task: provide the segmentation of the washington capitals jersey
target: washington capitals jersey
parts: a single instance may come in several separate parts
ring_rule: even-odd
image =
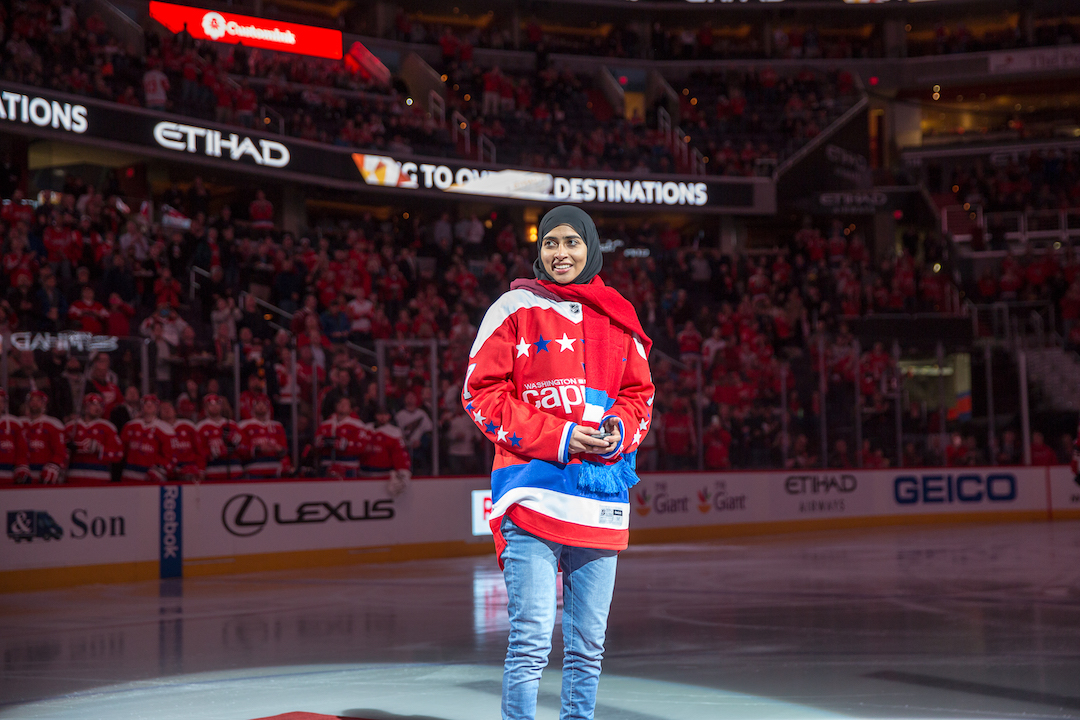
[[[347,477],[354,477],[359,469],[361,455],[371,442],[372,430],[358,419],[350,416],[340,420],[334,415],[317,426],[316,443],[319,448],[321,465],[325,471],[342,474]]]
[[[10,484],[13,480],[16,467],[28,465],[28,450],[24,430],[24,419],[8,414],[2,414],[0,418],[0,484]]]
[[[64,438],[64,427],[59,419],[47,415],[41,415],[35,421],[27,417],[23,419],[24,432],[28,449],[28,459],[31,469],[36,472],[43,466],[47,464],[55,464],[63,467],[67,460],[67,451]]]
[[[201,443],[194,423],[186,418],[178,418],[173,425],[174,436],[173,442],[178,474],[201,471],[205,465],[205,457],[202,451]]]
[[[569,453],[569,441],[577,424],[599,427],[608,416],[619,419],[622,441],[607,457],[636,451],[648,429],[654,389],[644,347],[639,339],[624,333],[621,347],[614,347],[623,363],[617,398],[586,387],[583,312],[579,303],[546,299],[524,289],[514,289],[500,297],[488,310],[471,350],[462,398],[465,409],[495,447],[492,475],[492,509],[490,520],[499,556],[505,546],[500,529],[504,514],[522,529],[541,537],[572,546],[619,550],[627,546],[630,509],[628,491],[602,495],[578,489],[581,461]]]
[[[120,434],[125,450],[125,464],[122,476],[124,480],[144,480],[148,471],[155,466],[167,471],[174,465],[173,429],[163,421],[159,419],[148,421],[141,418],[134,418],[124,425]]]
[[[240,447],[241,454],[244,459],[246,476],[252,478],[280,477],[285,467],[284,460],[287,444],[286,435],[282,423],[273,420],[261,421],[253,418],[239,422],[239,429],[242,439]]]
[[[91,421],[75,420],[68,423],[65,429],[67,441],[73,444],[74,448],[67,474],[68,481],[109,482],[111,478],[111,465],[123,459],[123,447],[115,427],[110,421],[99,418]],[[88,446],[93,442],[98,446],[91,450]]]
[[[389,423],[373,429],[371,435],[370,442],[364,451],[361,460],[361,468],[364,473],[383,474],[392,470],[411,470],[411,461],[409,453],[405,445],[402,429]]]
[[[206,461],[205,472],[207,480],[240,479],[244,473],[239,454],[240,435],[236,422],[223,417],[216,420],[208,418],[202,420],[195,426]]]

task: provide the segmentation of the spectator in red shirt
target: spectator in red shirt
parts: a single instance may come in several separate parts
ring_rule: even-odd
[[[692,470],[696,464],[695,450],[696,444],[693,417],[689,414],[687,401],[680,396],[673,401],[671,409],[663,415],[661,438],[661,456],[667,470]]]
[[[94,289],[88,285],[82,288],[81,299],[71,304],[68,310],[68,317],[81,331],[100,335],[104,327],[104,321],[108,318],[109,313],[102,304],[94,300]]]
[[[173,277],[171,271],[168,266],[162,266],[159,270],[159,277],[154,283],[154,294],[157,308],[166,307],[177,308],[180,304],[180,299],[182,288],[178,280]]]
[[[1034,466],[1048,466],[1060,464],[1055,451],[1050,446],[1046,444],[1043,433],[1039,432],[1033,432],[1031,438],[1031,464]]]
[[[256,198],[249,204],[249,217],[252,229],[261,230],[272,230],[274,227],[274,205],[267,199],[264,191],[260,189],[256,191]]]
[[[731,469],[730,452],[732,438],[730,433],[721,423],[720,416],[713,416],[709,426],[706,430],[704,435],[704,457],[706,469],[719,470]]]

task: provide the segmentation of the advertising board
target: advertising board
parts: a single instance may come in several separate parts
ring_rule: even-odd
[[[329,549],[366,548],[469,541],[472,537],[471,512],[471,491],[484,487],[485,479],[414,480],[407,492],[395,498],[387,492],[385,480],[355,481],[306,481],[294,482],[205,484],[185,488],[183,502],[185,567],[201,559]]]
[[[0,516],[5,522],[4,538],[0,538],[0,590],[17,591],[29,571],[37,571],[39,582],[45,585],[67,584],[64,577],[70,568],[105,565],[125,566],[125,570],[117,574],[102,577],[97,581],[133,579],[130,564],[142,564],[141,577],[156,577],[159,554],[159,498],[161,490],[157,487],[88,487],[72,488],[38,487],[4,489],[0,494]],[[38,583],[25,589],[44,586]]]
[[[342,32],[323,28],[163,2],[151,0],[149,7],[149,15],[173,33],[186,32],[196,39],[337,60],[343,57]]]
[[[0,130],[109,146],[143,155],[309,182],[324,186],[391,194],[401,202],[410,197],[483,197],[492,199],[613,206],[629,209],[668,207],[691,211],[770,212],[776,208],[772,181],[766,178],[737,178],[599,174],[583,175],[479,164],[444,158],[415,158],[374,154],[194,119],[11,84],[0,84]]]
[[[1080,519],[1080,476],[1075,475],[1068,466],[1056,466],[1048,469],[1047,481],[1049,488],[1051,514],[1054,519]]]
[[[322,480],[176,485],[8,488],[0,492],[0,515],[7,524],[0,556],[0,591],[73,584],[198,575],[493,552],[487,521],[491,508],[487,477],[414,480],[403,495],[390,496],[384,480]],[[981,468],[647,474],[630,492],[631,542],[662,542],[731,535],[891,524],[1080,518],[1080,487],[1067,467]]]

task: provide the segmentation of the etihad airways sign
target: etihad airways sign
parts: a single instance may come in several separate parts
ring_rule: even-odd
[[[342,32],[333,30],[178,5],[150,0],[150,16],[175,34],[186,30],[193,38],[339,60],[343,57]]]
[[[290,150],[283,143],[266,139],[255,139],[221,131],[177,122],[163,121],[156,124],[153,130],[153,136],[158,145],[169,150],[192,153],[201,152],[207,156],[216,158],[227,157],[232,160],[237,161],[246,157],[257,165],[278,168],[285,168],[291,160]]]

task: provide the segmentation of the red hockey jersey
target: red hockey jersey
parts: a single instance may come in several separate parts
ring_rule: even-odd
[[[528,533],[573,546],[619,550],[627,546],[630,509],[628,491],[601,495],[577,487],[582,463],[568,451],[571,434],[578,423],[596,427],[612,416],[619,420],[622,442],[609,457],[626,454],[630,464],[649,426],[654,388],[642,339],[625,332],[617,350],[622,361],[617,398],[585,385],[584,313],[579,303],[542,297],[522,287],[508,291],[488,309],[472,347],[462,397],[465,409],[496,448],[491,477],[493,507],[490,518],[498,555],[502,553],[501,521],[505,514]]]
[[[244,473],[239,453],[239,446],[241,442],[241,436],[236,423],[228,418],[220,418],[216,421],[208,418],[199,422],[196,426],[196,431],[199,438],[201,450],[205,457],[205,475],[207,480],[220,480],[240,479]]]
[[[174,436],[173,444],[176,460],[175,472],[179,475],[202,475],[205,465],[205,457],[202,451],[200,440],[194,423],[184,418],[178,418],[173,425]]]
[[[156,467],[155,474],[159,471],[167,474],[174,464],[173,429],[163,421],[158,419],[148,422],[140,418],[134,418],[123,426],[120,435],[124,447],[126,463],[122,475],[124,481],[132,480],[141,481],[148,479],[148,472]],[[164,476],[149,479],[165,480]]]
[[[89,422],[80,419],[69,422],[65,428],[66,441],[74,445],[74,450],[67,474],[67,480],[72,481],[106,483],[111,481],[111,465],[123,460],[123,447],[115,426],[109,421],[99,418]]]
[[[22,419],[28,451],[28,460],[32,475],[37,480],[42,480],[42,471],[45,466],[53,464],[63,468],[67,460],[67,451],[64,435],[64,426],[58,419],[47,415],[42,415],[36,420],[32,420],[28,417]]]
[[[13,483],[17,472],[24,474],[29,472],[28,467],[28,451],[24,429],[24,419],[8,414],[2,414],[0,418],[0,485],[9,485]]]
[[[316,446],[320,455],[320,469],[325,473],[355,478],[360,467],[360,458],[365,449],[371,442],[372,430],[358,419],[351,416],[339,421],[335,415],[319,424],[316,435]]]
[[[246,477],[253,478],[281,477],[287,469],[288,463],[286,455],[287,449],[287,440],[283,425],[277,421],[269,420],[264,422],[253,418],[239,422],[239,431],[241,435],[240,454],[244,460]]]
[[[404,443],[402,430],[395,425],[386,424],[372,430],[370,440],[361,457],[361,470],[366,474],[384,474],[392,470],[411,470],[411,461],[409,453]]]

